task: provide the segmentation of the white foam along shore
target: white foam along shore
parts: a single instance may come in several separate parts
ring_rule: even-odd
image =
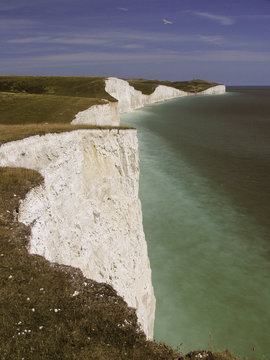
[[[129,306],[136,308],[139,323],[149,339],[153,338],[155,310],[155,298],[151,278],[151,272],[142,222],[141,204],[138,195],[139,171],[138,143],[136,130],[103,129],[105,130],[77,130],[70,132],[40,136],[34,136],[5,144],[0,147],[0,166],[23,167],[39,171],[44,176],[44,183],[30,191],[20,206],[19,221],[31,226],[31,234],[29,252],[41,255],[50,261],[80,268],[85,276],[94,280],[110,284],[122,296]],[[73,123],[101,125],[119,125],[119,113],[131,111],[145,105],[187,95],[185,92],[165,86],[158,86],[152,95],[145,95],[131,87],[126,81],[115,78],[108,78],[106,82],[106,91],[118,100],[118,102],[92,106],[88,110],[78,113]],[[204,91],[204,94],[224,93],[226,88],[220,85]]]

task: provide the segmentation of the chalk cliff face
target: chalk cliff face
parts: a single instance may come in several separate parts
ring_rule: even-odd
[[[151,104],[170,99],[187,95],[187,93],[171,87],[161,85],[157,87],[153,93],[149,95],[142,94],[142,92],[135,89],[132,86],[131,87],[127,81],[116,78],[110,77],[105,82],[105,90],[113,97],[118,100],[118,105],[120,114],[122,113],[129,112],[135,109],[142,107],[147,104]]]
[[[129,85],[127,81],[118,78],[110,77],[105,80],[105,91],[117,100],[117,102],[109,102],[103,105],[95,105],[84,111],[79,112],[75,117],[71,124],[86,124],[102,126],[110,125],[111,126],[117,126],[120,122],[119,114],[130,112],[145,105],[159,102],[170,99],[192,95],[196,95],[196,94],[183,91],[170,87],[161,85],[157,86],[154,92],[150,95],[146,95]],[[198,95],[203,94],[221,94],[226,92],[226,89],[224,85],[219,85],[210,88],[202,92],[198,93]]]
[[[213,87],[212,87],[199,93],[200,96],[200,94],[204,95],[208,95],[223,94],[226,92],[226,88],[225,85],[218,85]]]
[[[76,114],[75,118],[72,122],[72,124],[85,124],[103,126],[109,125],[110,126],[117,126],[120,122],[119,114],[132,111],[133,110],[142,107],[147,104],[150,104],[174,98],[189,95],[186,92],[162,85],[157,87],[153,93],[149,95],[145,95],[140,91],[134,89],[127,81],[116,78],[108,78],[105,82],[105,89],[107,93],[114,97],[118,101],[114,102],[109,102],[103,105],[95,105],[87,109]]]
[[[19,220],[27,225],[33,225],[29,252],[41,255],[51,261],[80,268],[86,277],[111,284],[130,306],[136,308],[139,321],[148,338],[152,338],[154,321],[155,301],[151,279],[151,273],[142,223],[141,205],[138,196],[139,164],[136,130],[78,130],[73,132],[31,137],[2,145],[0,149],[0,165],[31,168],[40,172],[45,178],[44,184],[30,191],[20,207]]]
[[[84,111],[79,112],[75,115],[75,119],[71,122],[73,125],[82,124],[88,124],[102,126],[110,125],[111,126],[119,126],[120,120],[117,102],[107,102],[109,103],[102,105],[94,105]]]

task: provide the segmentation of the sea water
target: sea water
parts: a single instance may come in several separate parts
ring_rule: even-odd
[[[227,348],[232,352],[250,359],[268,359],[270,346],[270,220],[270,87],[232,87],[223,95],[185,97],[146,107],[121,117],[121,123],[134,126],[138,129],[140,160],[140,198],[142,203],[144,227],[152,270],[152,277],[157,303],[155,323],[155,339],[176,346],[180,345],[180,351],[185,352],[198,349],[213,348],[220,350]]]

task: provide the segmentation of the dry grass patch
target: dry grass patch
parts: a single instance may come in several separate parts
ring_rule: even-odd
[[[0,145],[10,141],[20,140],[27,137],[35,135],[44,135],[50,133],[57,133],[68,132],[83,129],[90,129],[88,130],[98,129],[102,130],[106,129],[111,130],[115,129],[120,130],[135,129],[131,127],[114,127],[106,126],[84,125],[55,124],[38,124],[16,125],[0,125]]]

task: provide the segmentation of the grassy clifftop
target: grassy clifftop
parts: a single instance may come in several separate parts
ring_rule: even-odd
[[[32,76],[0,76],[0,144],[13,140],[17,140],[34,135],[41,135],[52,132],[57,133],[65,131],[70,131],[78,129],[87,129],[116,128],[85,125],[69,125],[79,111],[83,111],[94,105],[106,104],[106,99],[113,102],[117,101],[105,91],[105,77],[54,77]]]
[[[72,77],[50,76],[0,76],[0,92],[7,92],[20,93],[64,96],[90,98],[105,99],[111,101],[117,101],[105,91],[105,77]]]
[[[150,95],[155,90],[158,85],[162,85],[171,87],[184,91],[193,93],[197,93],[205,90],[211,87],[218,85],[217,83],[212,82],[208,82],[204,80],[196,79],[189,81],[178,81],[174,82],[168,81],[148,80],[144,79],[124,79],[132,86],[137,90],[143,91],[141,92],[148,95]]]
[[[18,76],[0,76],[0,124],[12,125],[17,124],[67,123],[71,122],[79,111],[83,111],[96,104],[105,104],[107,100],[113,102],[117,101],[105,91],[105,77],[64,77]]]
[[[101,104],[105,104],[105,101],[100,99],[70,96],[64,96],[60,95],[56,96],[43,94],[15,93],[9,92],[0,92],[0,101],[1,105],[0,114],[0,123],[9,125],[22,124],[29,124],[34,123],[38,124],[47,123],[70,123],[78,112],[85,110],[94,105]]]
[[[20,140],[27,137],[35,135],[44,135],[50,133],[55,133],[68,132],[81,129],[109,129],[107,130],[116,129],[120,130],[131,129],[135,128],[125,126],[117,127],[106,126],[86,125],[75,125],[56,123],[54,124],[29,124],[11,125],[13,126],[5,125],[0,125],[0,145],[11,141]]]

